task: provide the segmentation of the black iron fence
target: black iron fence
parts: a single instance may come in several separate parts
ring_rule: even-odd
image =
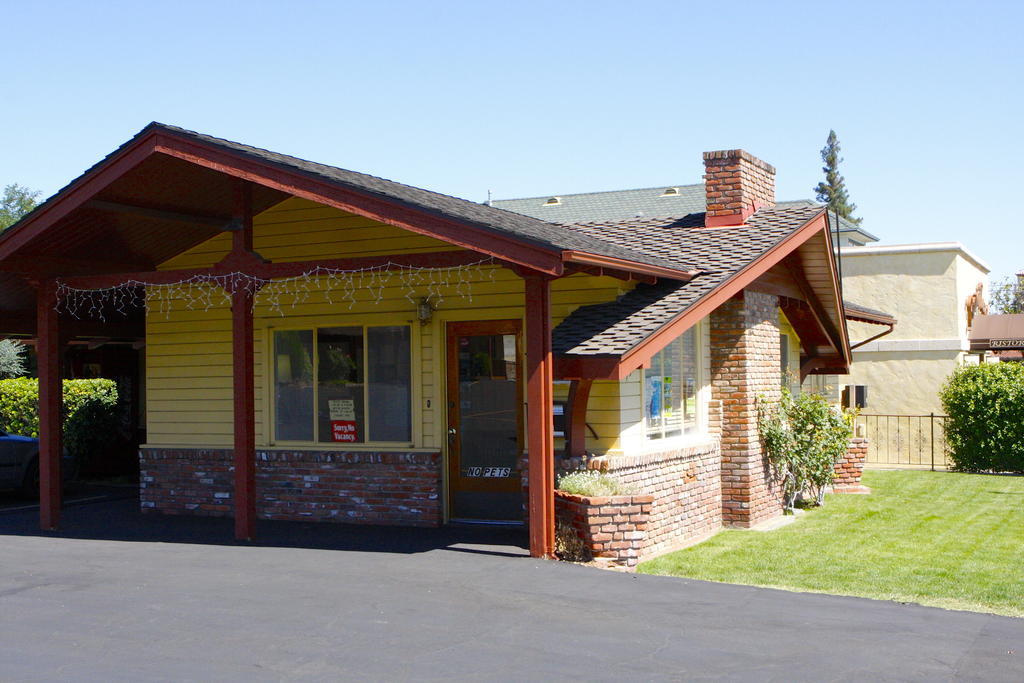
[[[866,465],[904,466],[937,469],[946,469],[949,465],[948,450],[943,427],[949,416],[933,414],[916,415],[860,414],[857,419],[857,435],[867,437],[869,441]]]

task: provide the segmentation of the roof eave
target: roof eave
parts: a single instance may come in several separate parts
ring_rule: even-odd
[[[562,252],[562,260],[566,263],[618,270],[637,274],[683,281],[688,281],[703,271],[696,269],[680,269],[641,263],[624,259],[594,254],[577,250],[567,250]]]

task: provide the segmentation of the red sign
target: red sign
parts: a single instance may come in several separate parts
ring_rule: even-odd
[[[357,425],[355,421],[347,421],[337,420],[331,422],[332,437],[334,442],[358,442],[358,438]]]

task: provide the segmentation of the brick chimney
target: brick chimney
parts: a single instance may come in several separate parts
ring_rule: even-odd
[[[705,227],[715,227],[740,225],[760,207],[775,205],[775,168],[744,151],[738,149],[705,152],[703,156],[705,168],[706,216]]]

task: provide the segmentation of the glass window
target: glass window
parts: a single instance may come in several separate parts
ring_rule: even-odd
[[[660,439],[696,432],[698,424],[699,357],[695,331],[692,327],[652,358],[650,368],[644,371],[644,417],[646,434],[649,439]]]
[[[371,408],[370,413],[369,430],[374,441],[395,442],[411,441],[411,381],[410,328],[406,326],[368,328],[368,403]]]
[[[366,431],[364,389],[364,360],[363,329],[359,327],[317,329],[318,383],[318,441],[332,443],[358,443],[366,440]]]
[[[780,364],[781,384],[783,388],[788,387],[790,382],[789,371],[790,354],[789,351],[789,336],[786,334],[780,334]]]
[[[313,426],[312,419],[314,390],[313,381],[313,332],[307,331],[279,331],[274,334],[275,354],[275,394],[276,410],[275,432],[279,440],[313,441]]]
[[[280,441],[313,441],[325,443],[408,442],[412,439],[411,420],[411,351],[409,326],[377,327],[352,326],[275,332],[275,438]]]

